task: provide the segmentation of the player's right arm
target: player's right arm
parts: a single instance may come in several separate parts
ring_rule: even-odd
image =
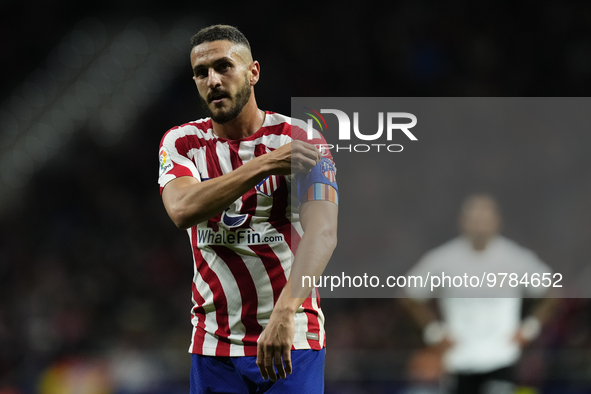
[[[446,327],[444,323],[440,321],[436,312],[437,308],[433,298],[437,293],[430,292],[428,286],[416,286],[416,282],[414,286],[409,286],[404,288],[407,298],[400,299],[400,303],[421,331],[424,343],[429,346],[433,346],[440,351],[444,351],[453,345]],[[435,274],[441,272],[440,259],[433,259],[433,253],[428,253],[407,273],[407,277],[419,277],[424,278],[428,273]]]
[[[294,141],[269,153],[259,156],[227,174],[202,182],[195,177],[187,176],[182,176],[169,181],[162,190],[162,197],[165,208],[169,216],[178,228],[185,229],[212,218],[216,216],[249,190],[258,184],[261,180],[270,175],[288,175],[294,172],[307,172],[317,164],[320,158],[319,152],[313,145],[298,141]]]
[[[437,315],[434,310],[431,300],[423,300],[408,298],[404,298],[399,301],[420,329],[421,330],[424,343],[428,346],[435,346],[436,349],[442,352],[453,346],[453,342],[450,338],[444,324],[438,320]]]

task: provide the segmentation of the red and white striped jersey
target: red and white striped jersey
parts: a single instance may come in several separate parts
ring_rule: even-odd
[[[297,206],[292,208],[291,189],[295,177],[274,175],[266,178],[238,199],[222,213],[187,230],[192,248],[194,262],[192,322],[194,326],[189,352],[205,355],[226,356],[252,356],[257,354],[257,341],[289,276],[293,258],[303,231],[300,225]],[[212,121],[208,118],[188,123],[170,130],[163,137],[160,146],[160,169],[159,182],[161,191],[168,182],[180,176],[191,176],[203,181],[226,174],[253,159],[292,141],[290,118],[268,111],[262,128],[248,138],[237,140],[221,139],[213,133]],[[325,343],[324,317],[319,304],[319,297],[308,297],[296,313],[293,349],[322,349]],[[314,143],[326,143],[321,136]]]

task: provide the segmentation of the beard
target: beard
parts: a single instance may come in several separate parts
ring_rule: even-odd
[[[251,95],[251,87],[249,82],[245,75],[245,81],[234,97],[226,96],[232,100],[233,104],[230,108],[222,112],[214,113],[208,105],[208,100],[199,95],[201,105],[211,119],[218,124],[224,124],[238,117],[249,100]],[[219,90],[213,93],[226,93]]]

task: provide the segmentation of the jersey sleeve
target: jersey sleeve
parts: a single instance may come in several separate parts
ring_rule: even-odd
[[[166,184],[176,178],[184,176],[191,176],[201,181],[201,178],[198,170],[194,163],[188,156],[189,149],[187,148],[186,143],[177,129],[172,129],[162,138],[159,149],[159,176],[158,181],[161,193]]]
[[[307,174],[301,173],[296,174],[298,200],[300,204],[310,201],[320,200],[321,201],[330,201],[338,205],[338,186],[336,180],[336,167],[326,141],[320,132],[315,129],[311,139],[308,139],[307,133],[300,127],[294,125],[292,128],[292,139],[299,140],[315,145],[321,154],[321,158],[318,164]]]

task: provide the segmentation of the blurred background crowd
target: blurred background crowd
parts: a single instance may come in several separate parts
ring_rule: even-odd
[[[247,4],[182,2],[103,2],[82,5],[75,1],[3,1],[0,5],[3,62],[0,92],[0,394],[59,393],[187,393],[188,382],[192,263],[188,239],[167,217],[159,197],[157,181],[157,151],[161,136],[173,126],[202,117],[189,63],[189,37],[200,28],[215,23],[234,24],[246,34],[262,69],[256,92],[259,107],[289,115],[291,97],[322,96],[517,96],[590,96],[591,82],[591,4],[548,1],[513,4],[423,1],[355,4],[348,9],[336,2],[283,5],[268,1]],[[393,195],[379,194],[379,204],[392,204],[398,224],[376,241],[376,247],[386,244],[383,255],[411,266],[423,253],[457,234],[455,219],[461,198],[475,188],[483,188],[498,196],[506,218],[505,232],[557,268],[565,261],[584,268],[589,256],[591,183],[588,178],[590,134],[566,133],[567,139],[532,133],[518,140],[522,159],[497,174],[505,144],[491,138],[463,162],[432,146],[415,158],[413,173],[399,155],[389,166],[399,188]],[[326,369],[327,393],[430,393],[442,373],[439,357],[421,344],[421,335],[395,299],[324,299],[328,347]],[[555,316],[523,356],[517,371],[524,392],[575,394],[591,392],[591,302],[587,299],[562,298]],[[362,190],[343,205],[341,227],[350,225],[364,211],[359,201],[372,201],[372,190]],[[345,245],[331,260],[363,257],[363,246]],[[529,162],[527,148],[530,144],[550,153],[545,162]],[[461,152],[461,139],[445,142]]]

